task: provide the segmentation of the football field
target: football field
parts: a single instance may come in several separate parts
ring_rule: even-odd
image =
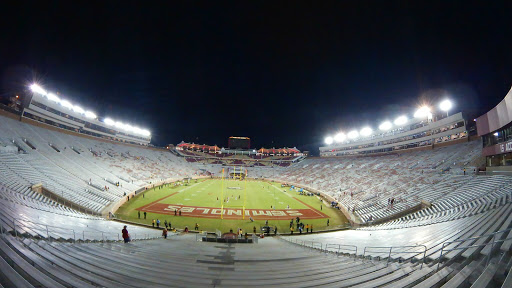
[[[258,232],[267,220],[269,225],[278,228],[279,233],[288,233],[290,220],[299,217],[303,223],[313,225],[315,231],[327,229],[335,229],[347,225],[348,222],[340,211],[322,203],[319,197],[313,196],[300,195],[297,189],[293,190],[288,187],[281,187],[281,183],[275,183],[259,181],[248,181],[210,179],[206,180],[193,180],[186,186],[175,186],[171,184],[151,189],[139,194],[121,207],[116,213],[118,218],[150,225],[153,219],[160,219],[162,228],[164,221],[170,222],[172,226],[182,230],[186,225],[192,231],[197,223],[200,229],[213,232],[217,229],[223,232],[240,228],[251,233],[255,226]],[[329,218],[329,227],[326,226]],[[146,211],[146,219],[143,218]]]

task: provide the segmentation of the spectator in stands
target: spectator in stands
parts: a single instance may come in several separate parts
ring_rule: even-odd
[[[305,225],[306,229],[306,233],[309,233],[309,224],[307,224]]]
[[[293,235],[294,229],[292,225],[290,228],[291,235]]]
[[[124,240],[124,243],[127,243],[131,241],[130,238],[130,236],[127,229],[127,228],[126,224],[122,230],[122,236]]]
[[[185,233],[188,233],[189,230],[187,225],[184,230]]]
[[[153,229],[155,227],[155,223],[156,223],[155,219],[153,219],[152,222]]]
[[[195,230],[199,230],[199,224],[197,223],[195,223]]]
[[[167,228],[164,228],[163,233],[162,231],[162,235],[166,240],[167,238],[168,231]]]
[[[310,232],[313,233],[313,226],[311,223],[310,228]]]
[[[158,219],[156,220],[157,228],[159,228],[160,222],[160,220]]]
[[[327,225],[328,227],[330,223],[330,219],[327,219]]]
[[[168,226],[167,220],[164,220],[164,225],[167,230]]]
[[[146,214],[148,214],[144,211],[143,215],[144,213],[144,219],[146,219]]]

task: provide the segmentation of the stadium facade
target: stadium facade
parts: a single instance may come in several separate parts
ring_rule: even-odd
[[[431,149],[435,146],[457,140],[457,142],[465,141],[469,140],[466,124],[463,114],[459,112],[436,121],[427,120],[417,121],[413,121],[406,125],[388,132],[361,138],[351,141],[320,147],[320,156],[325,157],[355,155],[363,155],[384,153],[417,148],[424,148]]]
[[[487,171],[494,173],[498,173],[503,172],[508,173],[512,172],[512,88],[500,103],[488,112],[476,119],[478,135],[482,137],[483,144],[482,155],[486,157],[486,161]]]

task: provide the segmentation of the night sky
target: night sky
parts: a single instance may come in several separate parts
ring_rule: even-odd
[[[403,113],[411,113],[424,101],[434,104],[447,95],[456,102],[455,111],[464,111],[473,117],[484,113],[501,101],[512,85],[512,1],[288,1],[61,1],[11,1],[0,6],[0,95],[6,97],[18,92],[35,79],[49,91],[59,92],[62,97],[104,116],[152,130],[153,143],[158,146],[185,141],[226,147],[228,136],[249,136],[254,147],[294,147],[315,152],[326,135],[369,125],[375,129],[382,120],[394,118]]]

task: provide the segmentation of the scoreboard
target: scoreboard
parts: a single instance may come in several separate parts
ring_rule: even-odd
[[[250,149],[250,138],[246,137],[235,137],[231,136],[233,137],[229,137],[228,143],[228,147],[231,149]]]

